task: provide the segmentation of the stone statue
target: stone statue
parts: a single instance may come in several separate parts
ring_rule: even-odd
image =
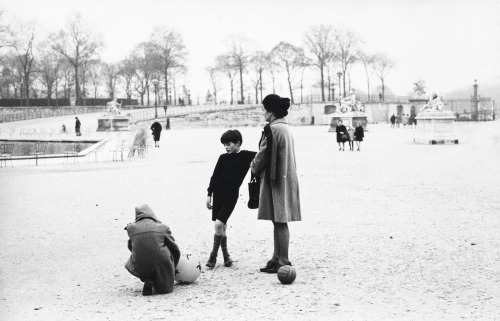
[[[420,110],[421,112],[425,112],[438,111],[443,112],[444,110],[444,104],[442,98],[442,96],[435,93],[433,93],[431,98],[427,104],[423,106]]]
[[[116,98],[113,99],[113,100],[107,103],[107,108],[106,112],[110,114],[119,115],[122,113],[120,111],[121,103],[118,103]]]
[[[352,111],[357,111],[364,112],[364,107],[361,103],[361,102],[356,100],[356,97],[352,88],[349,92],[350,95],[344,98],[340,98],[340,110],[343,114],[344,113]]]

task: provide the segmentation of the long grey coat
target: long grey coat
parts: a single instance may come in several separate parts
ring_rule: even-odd
[[[293,137],[290,132],[286,119],[280,118],[273,121],[269,124],[272,132],[272,149],[271,158],[269,166],[267,157],[268,141],[264,136],[260,144],[260,149],[251,164],[251,169],[254,174],[260,174],[261,179],[260,190],[260,196],[258,214],[258,219],[269,220],[280,223],[284,223],[301,220],[301,215],[298,180],[297,176]],[[270,168],[271,171],[270,175],[266,175],[266,168]]]
[[[180,251],[170,230],[170,228],[157,219],[154,213],[147,204],[135,208],[136,216],[135,222],[127,224],[126,230],[129,236],[128,247],[131,252],[131,256],[126,263],[125,267],[130,273],[139,278],[144,282],[149,279],[153,281],[156,292],[161,293],[172,293],[174,285],[175,268],[180,258]]]

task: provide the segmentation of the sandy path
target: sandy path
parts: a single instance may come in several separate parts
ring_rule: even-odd
[[[47,164],[43,166],[8,167],[0,169],[0,320],[163,320],[256,319],[279,320],[285,315],[290,319],[388,320],[461,319],[495,320],[500,318],[500,170],[499,122],[473,124],[458,124],[460,145],[434,146],[412,144],[412,130],[392,130],[386,125],[372,125],[360,152],[338,152],[334,133],[328,133],[327,127],[293,127],[299,168],[303,221],[290,224],[291,236],[290,258],[297,270],[297,280],[290,286],[281,285],[275,275],[259,274],[258,269],[272,255],[272,227],[270,222],[256,221],[256,211],[246,209],[247,189],[242,187],[240,200],[229,223],[229,247],[236,264],[229,269],[219,265],[213,270],[205,270],[193,285],[177,285],[172,295],[141,296],[142,283],[122,267],[129,254],[124,226],[134,218],[134,206],[147,203],[172,230],[183,252],[190,252],[204,264],[211,247],[213,229],[209,211],[204,208],[206,188],[218,155],[224,151],[218,140],[224,128],[164,131],[159,149],[153,149],[146,158],[117,163]],[[245,149],[255,149],[261,128],[242,128]]]

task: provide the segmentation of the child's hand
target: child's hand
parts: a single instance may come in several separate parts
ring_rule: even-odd
[[[206,205],[209,210],[213,209],[212,208],[212,198],[211,196],[207,196]]]

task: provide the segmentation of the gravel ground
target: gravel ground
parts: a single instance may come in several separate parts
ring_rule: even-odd
[[[333,320],[500,320],[500,170],[499,122],[455,124],[460,145],[418,145],[411,143],[415,131],[408,129],[390,129],[388,125],[370,125],[360,152],[338,151],[334,133],[329,133],[326,126],[292,128],[295,137],[303,221],[289,224],[291,235],[290,258],[297,271],[297,280],[291,285],[282,285],[275,276],[257,271],[272,255],[272,223],[256,219],[257,212],[246,207],[247,196],[246,179],[240,191],[241,197],[228,225],[228,245],[235,264],[228,269],[219,263],[213,270],[204,269],[196,283],[176,286],[172,294],[143,297],[141,282],[122,267],[129,255],[125,225],[134,220],[134,207],[145,203],[150,205],[160,220],[169,225],[183,253],[190,253],[204,265],[211,248],[213,229],[210,213],[205,207],[206,189],[218,155],[224,152],[219,140],[224,128],[175,129],[163,133],[160,147],[150,151],[144,159],[136,158],[123,162],[88,162],[7,167],[0,169],[0,320],[212,320]],[[241,127],[245,149],[255,150],[262,128]]]

